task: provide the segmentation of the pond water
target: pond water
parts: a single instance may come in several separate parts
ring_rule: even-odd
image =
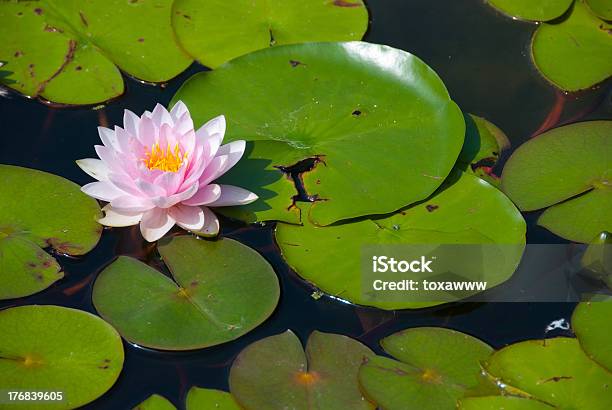
[[[536,25],[513,20],[498,13],[479,0],[464,1],[448,0],[373,0],[368,2],[372,22],[364,41],[385,44],[412,52],[436,70],[447,86],[453,99],[466,111],[486,118],[504,130],[515,148],[538,131],[561,123],[586,119],[612,118],[612,104],[609,83],[591,91],[568,95],[558,92],[539,76],[529,59],[529,42]],[[427,325],[448,327],[475,335],[497,348],[515,341],[542,337],[548,324],[555,320],[569,317],[574,307],[573,303],[461,303],[417,311],[386,312],[353,306],[324,297],[317,300],[311,297],[312,289],[284,264],[272,239],[273,224],[249,228],[223,219],[223,235],[242,241],[262,253],[275,268],[282,286],[281,302],[273,316],[262,325],[237,341],[200,351],[173,353],[151,351],[127,344],[124,370],[115,386],[106,394],[83,408],[90,409],[112,409],[131,408],[152,393],[162,394],[181,407],[188,388],[194,385],[227,390],[227,378],[231,361],[246,346],[256,340],[291,329],[304,341],[312,330],[346,334],[360,340],[380,353],[377,342],[380,338],[403,328]],[[95,157],[93,146],[99,142],[95,126],[121,124],[123,110],[127,108],[139,114],[159,102],[166,106],[178,88],[191,74],[206,69],[194,63],[190,69],[163,87],[144,85],[129,79],[125,96],[97,109],[55,108],[14,95],[0,99],[0,163],[31,167],[59,175],[81,184],[89,182],[89,177],[76,166],[75,159]],[[98,247],[84,258],[58,257],[67,277],[42,293],[25,298],[0,302],[0,308],[29,304],[56,304],[94,312],[91,300],[91,288],[96,274],[118,255],[131,255],[160,267],[153,247],[142,240],[136,228],[106,230]],[[538,214],[526,214],[529,243],[558,243],[564,241],[534,224]]]

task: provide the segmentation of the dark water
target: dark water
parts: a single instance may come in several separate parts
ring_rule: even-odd
[[[445,82],[454,100],[466,111],[485,117],[503,129],[516,147],[544,126],[586,119],[612,118],[611,84],[569,96],[558,92],[539,76],[531,64],[529,56],[529,42],[536,25],[511,20],[492,10],[480,0],[370,0],[369,5],[372,22],[365,40],[389,45],[412,52],[434,68]],[[118,409],[131,408],[152,393],[163,394],[181,408],[187,391],[191,385],[226,389],[229,366],[241,349],[256,340],[291,329],[304,341],[313,329],[344,334],[357,338],[379,352],[377,340],[402,328],[428,325],[443,326],[470,333],[497,347],[520,340],[543,337],[546,326],[554,319],[569,318],[574,306],[569,303],[465,303],[417,311],[385,312],[343,304],[324,297],[316,301],[310,297],[312,289],[301,281],[281,260],[272,239],[272,225],[253,228],[223,220],[223,233],[258,249],[273,265],[281,281],[282,293],[280,304],[272,317],[261,326],[235,342],[200,351],[177,353],[163,353],[139,349],[126,344],[126,359],[124,369],[117,383],[107,394],[83,408],[90,409]],[[93,145],[99,143],[95,126],[121,124],[123,108],[139,113],[159,102],[166,105],[182,82],[202,68],[195,63],[189,70],[163,88],[143,85],[127,78],[127,95],[101,109],[54,109],[37,102],[14,95],[0,100],[0,163],[36,168],[62,176],[83,185],[91,180],[73,162],[80,158],[95,157]],[[98,247],[84,258],[58,257],[66,273],[66,278],[40,294],[21,299],[0,302],[0,308],[28,304],[56,304],[95,312],[91,303],[91,287],[96,274],[118,254],[127,254],[151,262],[155,261],[155,250],[140,239],[137,228],[106,230]],[[555,243],[563,241],[534,224],[538,214],[526,214],[529,243]]]

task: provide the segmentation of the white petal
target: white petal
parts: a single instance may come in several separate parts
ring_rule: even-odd
[[[140,119],[136,114],[131,111],[126,109],[124,112],[123,120],[124,126],[125,131],[126,131],[134,137],[138,136],[138,130]]]
[[[100,182],[95,182],[85,185],[81,187],[81,191],[88,195],[92,197],[103,201],[110,202],[115,199],[126,194],[117,188],[109,182],[102,181]]]
[[[100,159],[96,159],[86,158],[88,159],[77,160],[76,162],[79,167],[86,173],[94,178],[99,181],[107,181],[109,172],[108,168]]]
[[[202,189],[198,190],[193,196],[186,200],[182,202],[184,205],[193,206],[206,205],[219,199],[221,192],[221,187],[216,184],[210,184]]]
[[[187,107],[180,99],[172,108],[170,112],[171,116],[174,118],[175,122],[185,114],[189,112]]]
[[[221,189],[221,193],[220,198],[215,201],[206,205],[212,207],[232,206],[237,205],[245,205],[253,202],[258,199],[257,195],[245,189],[238,187],[230,185],[220,185]]]
[[[120,151],[120,146],[115,131],[111,129],[103,127],[98,127],[98,132],[103,145],[113,150]]]
[[[144,214],[140,223],[140,229],[143,236],[148,242],[154,242],[162,237],[174,226],[175,222],[173,218],[169,216],[167,210],[163,209],[155,208]]]
[[[135,213],[119,212],[113,209],[111,205],[109,204],[102,209],[106,215],[97,221],[104,226],[117,227],[121,227],[130,226],[138,224],[141,220],[143,215],[142,213]]]
[[[206,207],[202,207],[204,214],[204,225],[202,229],[197,233],[207,236],[216,236],[219,232],[220,227],[219,225],[219,221],[217,217],[210,209]]]
[[[224,136],[226,128],[225,116],[221,115],[209,121],[196,131],[196,136],[199,141],[205,145],[205,151],[204,153],[206,162],[215,155],[220,146]]]
[[[169,209],[169,215],[175,220],[176,224],[186,230],[193,231],[200,231],[204,226],[205,219],[203,211],[200,207],[188,206],[179,204]]]

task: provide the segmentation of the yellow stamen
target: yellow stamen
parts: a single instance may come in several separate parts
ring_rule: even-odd
[[[187,153],[182,153],[181,149],[178,143],[177,143],[172,150],[169,143],[166,149],[162,149],[157,142],[151,149],[151,151],[146,153],[143,161],[149,170],[160,170],[166,172],[177,172],[187,158]]]

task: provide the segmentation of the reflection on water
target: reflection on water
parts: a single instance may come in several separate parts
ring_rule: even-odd
[[[115,387],[85,409],[114,409],[131,407],[152,393],[160,393],[179,405],[191,384],[227,390],[228,367],[239,351],[254,340],[292,328],[303,341],[313,329],[346,334],[357,338],[379,352],[377,341],[382,337],[404,328],[424,325],[445,326],[473,334],[498,347],[514,341],[567,332],[563,327],[548,329],[553,321],[570,317],[574,305],[561,303],[461,303],[417,311],[388,312],[352,306],[324,297],[317,300],[311,296],[313,290],[295,275],[281,260],[272,238],[273,223],[258,227],[246,227],[223,220],[223,233],[259,250],[273,264],[280,278],[282,289],[281,301],[274,315],[261,326],[235,342],[199,351],[174,353],[155,352],[126,344],[126,360],[124,370]],[[530,63],[529,44],[534,25],[511,20],[488,8],[482,1],[370,0],[369,5],[373,22],[365,40],[389,45],[412,52],[434,68],[445,82],[453,98],[464,110],[486,118],[505,130],[515,148],[535,133],[562,122],[611,117],[612,113],[610,87],[569,95],[557,92],[540,77]],[[196,65],[163,88],[144,85],[129,79],[126,96],[98,109],[53,109],[37,102],[14,96],[0,97],[0,163],[31,167],[60,175],[81,184],[91,181],[75,164],[73,160],[95,156],[93,145],[99,143],[95,126],[120,124],[124,108],[138,113],[151,108],[158,102],[167,104],[181,83],[192,74],[204,68]],[[66,273],[66,278],[39,295],[0,303],[0,307],[27,304],[55,304],[92,311],[91,287],[96,274],[118,254],[131,255],[163,269],[153,247],[144,243],[136,228],[105,230],[100,246],[84,258],[58,257]],[[529,243],[564,243],[561,239],[536,226],[537,213],[526,214]]]

